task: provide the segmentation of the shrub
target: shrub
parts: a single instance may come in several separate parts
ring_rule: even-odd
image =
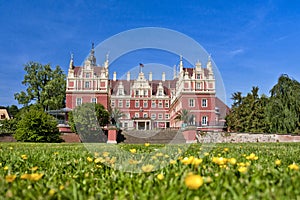
[[[60,142],[61,140],[59,136],[60,134],[57,127],[57,122],[55,118],[41,110],[34,108],[29,108],[28,110],[23,113],[18,122],[16,127],[16,131],[14,135],[14,137],[17,141],[32,142]]]

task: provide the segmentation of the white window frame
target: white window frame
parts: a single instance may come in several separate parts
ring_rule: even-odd
[[[161,119],[159,120],[163,119],[163,114],[161,113],[158,114],[158,119]]]
[[[151,114],[151,119],[155,120],[156,118],[156,114],[154,113]]]
[[[169,108],[169,101],[165,101],[165,108]]]
[[[207,125],[208,123],[208,117],[206,116],[202,116],[202,119],[201,124],[203,125]]]
[[[112,100],[111,103],[111,107],[115,107],[115,100]]]
[[[169,114],[165,114],[165,119],[169,119]]]
[[[139,113],[137,112],[135,112],[135,118],[139,118]]]
[[[163,102],[160,100],[158,103],[158,108],[163,108]]]
[[[148,102],[147,101],[143,101],[143,108],[148,108]]]
[[[91,103],[97,103],[97,98],[96,97],[92,97],[91,99]]]
[[[195,99],[191,98],[190,100],[189,98],[189,107],[195,107]]]
[[[76,98],[76,106],[78,106],[82,105],[82,98]]]
[[[130,100],[126,100],[126,108],[129,108],[130,106]]]
[[[123,108],[123,100],[118,100],[118,106],[119,108]]]
[[[156,108],[156,102],[157,101],[153,100],[152,99],[151,108]]]
[[[203,107],[207,107],[208,105],[208,100],[204,98],[204,99],[201,100],[201,106]],[[205,103],[204,104],[204,102],[205,102]]]
[[[139,108],[140,107],[139,103],[140,105],[139,100],[136,100],[135,103],[135,108]]]
[[[85,88],[90,88],[90,81],[85,81],[85,86],[84,84]]]
[[[148,118],[148,113],[143,113],[143,118]]]

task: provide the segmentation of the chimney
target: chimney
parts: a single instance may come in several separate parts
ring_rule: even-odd
[[[117,77],[117,75],[115,71],[113,74],[113,81],[116,81]]]
[[[127,75],[127,81],[130,81],[130,72],[128,70]]]
[[[152,81],[152,72],[149,72],[149,81]]]
[[[165,81],[165,72],[162,72],[162,81]]]

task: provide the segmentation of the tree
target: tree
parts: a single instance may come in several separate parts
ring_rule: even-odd
[[[175,118],[175,120],[180,121],[184,122],[183,123],[183,126],[185,126],[189,124],[190,125],[192,125],[194,121],[194,115],[191,115],[189,110],[185,109],[182,109],[177,115]]]
[[[300,84],[299,82],[288,77],[288,75],[281,75],[278,80],[277,84],[270,90],[271,95],[269,104],[267,110],[267,119],[270,124],[270,132],[283,133],[300,133]]]
[[[27,106],[34,101],[37,104],[41,105],[44,110],[54,109],[58,109],[64,106],[65,90],[66,88],[65,83],[65,79],[66,79],[65,75],[59,66],[56,66],[55,70],[52,70],[50,64],[43,65],[39,63],[34,62],[30,62],[25,65],[24,69],[26,73],[22,82],[27,88],[26,91],[22,91],[15,94],[15,99],[18,100],[18,103]]]
[[[81,105],[76,107],[72,112],[69,112],[69,124],[72,130],[77,133],[84,133],[92,131],[92,132],[96,132],[101,130],[101,128],[109,123],[109,115],[108,111],[104,108],[104,106],[100,104],[90,103],[85,103]]]
[[[117,126],[119,129],[120,125],[120,119],[126,115],[123,113],[123,112],[116,108],[114,108],[111,112],[110,116],[111,120],[111,122],[112,124]]]
[[[30,107],[22,114],[21,118],[18,122],[16,126],[16,130],[14,136],[14,137],[17,141],[30,142],[60,142],[61,140],[59,136],[60,136],[60,134],[57,127],[57,122],[55,118],[42,110],[35,107]]]

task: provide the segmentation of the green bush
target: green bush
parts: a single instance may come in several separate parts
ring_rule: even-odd
[[[16,131],[14,135],[14,137],[17,141],[30,142],[60,142],[61,140],[59,136],[60,135],[59,131],[57,127],[57,122],[55,118],[41,110],[34,108],[30,108],[22,114],[16,126]]]

